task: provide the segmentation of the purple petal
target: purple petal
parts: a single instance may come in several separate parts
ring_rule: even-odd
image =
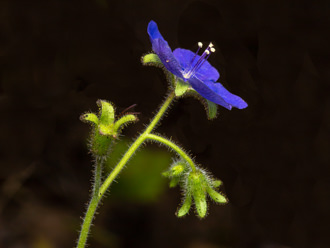
[[[148,29],[147,30],[152,44],[152,48],[155,53],[156,53],[167,70],[174,74],[175,75],[182,78],[181,67],[179,63],[174,56],[172,51],[167,42],[163,37],[159,31],[157,25],[154,21],[150,21],[148,25]]]
[[[209,87],[212,91],[218,95],[223,99],[230,105],[239,109],[243,109],[247,107],[248,105],[243,99],[238,96],[231,93],[221,84],[217,82],[216,83],[211,81],[204,81],[205,85]]]
[[[188,81],[193,88],[203,97],[210,101],[211,101],[228,109],[231,110],[232,106],[225,101],[220,95],[216,93],[210,88],[196,77],[193,77],[188,80]]]
[[[152,40],[157,39],[159,38],[164,40],[164,39],[160,32],[159,32],[157,24],[153,21],[150,21],[148,25],[147,31],[150,37],[152,43]]]
[[[191,68],[196,64],[198,60],[201,56],[197,55],[194,59],[195,54],[195,53],[189,50],[185,49],[178,48],[173,51],[173,53],[175,57],[183,68],[183,70]],[[217,70],[206,60],[205,59],[202,65],[197,71],[195,74],[196,77],[202,81],[209,80],[213,81],[217,81],[218,80],[220,76]],[[193,64],[192,62],[193,57],[194,58]]]
[[[181,67],[179,63],[174,56],[171,49],[168,45],[166,41],[162,39],[154,39],[152,42],[152,47],[153,51],[157,54],[166,69],[175,75],[181,78],[183,77],[181,71]]]

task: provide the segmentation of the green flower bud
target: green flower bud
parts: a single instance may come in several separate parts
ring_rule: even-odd
[[[175,177],[171,178],[169,185],[170,188],[173,188],[177,186],[180,182],[180,177]]]
[[[208,186],[207,191],[208,195],[216,202],[219,203],[223,203],[223,204],[228,202],[225,196],[221,195],[220,193],[209,187]]]
[[[227,201],[226,197],[214,189],[220,186],[222,182],[218,180],[213,179],[207,172],[197,167],[195,171],[185,172],[182,177],[185,177],[181,180],[186,183],[181,184],[184,188],[185,196],[185,200],[182,206],[179,210],[177,214],[178,216],[182,216],[188,213],[190,207],[189,202],[186,203],[187,199],[192,201],[193,199],[195,205],[196,213],[199,218],[204,218],[207,214],[208,207],[207,200],[207,195],[209,195],[211,199],[218,203],[226,203]]]
[[[182,175],[186,172],[187,168],[187,166],[185,162],[181,161],[175,161],[168,170],[162,173],[163,176],[170,178],[170,180],[169,187],[172,188],[178,185],[180,182],[182,178]]]
[[[171,166],[168,171],[163,172],[162,174],[163,176],[171,178],[172,177],[177,177],[182,175],[186,170],[187,166],[185,162],[181,161],[175,161]]]
[[[207,212],[206,191],[206,184],[207,182],[204,174],[200,171],[195,171],[197,172],[191,172],[188,178],[188,185],[189,189],[188,189],[191,193],[193,197],[195,203],[196,211],[198,215],[200,218],[204,218]]]
[[[191,195],[187,195],[185,198],[183,203],[179,210],[178,210],[176,214],[178,218],[179,217],[182,217],[186,215],[189,211],[191,207],[192,203],[192,199]]]
[[[215,188],[217,188],[221,186],[222,185],[222,181],[220,180],[213,180],[212,182],[212,186]]]
[[[207,207],[206,196],[203,191],[199,191],[201,192],[195,192],[194,197],[196,209],[197,213],[200,218],[204,218],[206,215],[207,211]]]
[[[121,130],[123,126],[127,125],[129,122],[136,121],[137,117],[132,114],[128,114],[123,116],[119,120],[115,121],[115,111],[113,106],[109,102],[102,100],[98,100],[97,104],[99,107],[99,115],[92,113],[87,113],[83,114],[80,118],[82,121],[91,123],[93,127],[93,131],[91,136],[90,145],[90,149],[92,154],[96,157],[103,158],[107,156],[114,142]]]

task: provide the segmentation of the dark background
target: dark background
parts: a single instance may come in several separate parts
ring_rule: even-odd
[[[201,221],[192,213],[184,219],[177,219],[174,214],[180,202],[180,190],[163,187],[149,199],[129,196],[125,197],[125,184],[130,181],[123,173],[99,210],[89,242],[91,247],[174,247],[209,248],[250,247],[275,248],[302,247],[323,248],[330,247],[330,146],[329,47],[330,1],[179,1],[89,0],[69,1],[59,0],[37,1],[1,0],[0,5],[0,188],[0,247],[73,247],[77,237],[82,215],[89,197],[91,170],[91,159],[86,147],[89,127],[78,120],[80,114],[89,110],[96,111],[96,99],[106,99],[116,104],[118,113],[132,104],[137,104],[140,122],[125,129],[124,134],[131,139],[143,130],[167,92],[167,84],[161,70],[151,67],[142,67],[140,57],[152,49],[145,29],[151,19],[157,22],[162,33],[173,49],[179,47],[195,50],[198,41],[214,43],[217,51],[209,60],[221,73],[221,81],[229,90],[245,99],[250,106],[246,109],[229,111],[223,108],[219,109],[219,117],[213,121],[207,121],[203,106],[195,99],[187,98],[177,101],[157,131],[172,138],[196,155],[196,160],[224,182],[224,189],[231,203],[224,206],[210,205],[208,217]],[[166,186],[166,181],[159,173],[165,169],[157,167],[158,163],[147,163],[148,155],[167,151],[148,144],[144,149],[146,156],[137,163],[131,162],[125,172],[135,168],[137,178],[153,168],[158,171],[132,187],[137,189],[152,180],[160,181]]]

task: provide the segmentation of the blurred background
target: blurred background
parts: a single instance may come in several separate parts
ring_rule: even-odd
[[[116,104],[118,114],[131,104],[137,104],[135,111],[140,112],[139,122],[126,128],[114,156],[116,162],[129,143],[152,117],[167,92],[166,79],[161,69],[141,66],[140,57],[152,50],[146,30],[149,21],[154,20],[173,49],[179,47],[195,50],[198,41],[214,43],[217,52],[208,59],[221,73],[220,81],[232,92],[246,100],[250,106],[246,109],[229,111],[220,107],[218,119],[208,122],[203,106],[194,98],[179,99],[156,131],[172,138],[195,155],[197,161],[225,183],[223,189],[231,202],[224,206],[210,204],[208,218],[200,221],[191,210],[190,216],[181,219],[175,218],[175,212],[181,202],[180,189],[168,189],[168,181],[160,175],[171,162],[172,156],[166,149],[151,145],[145,146],[130,163],[118,179],[100,208],[89,239],[90,247],[110,247],[115,248],[138,247],[234,248],[330,248],[330,96],[329,1],[246,1],[184,0],[180,1],[92,0],[67,1],[59,0],[36,1],[0,0],[0,247],[30,247],[39,248],[74,247],[82,217],[89,199],[92,167],[86,144],[90,128],[78,119],[84,111],[97,111],[96,99],[106,99]]]

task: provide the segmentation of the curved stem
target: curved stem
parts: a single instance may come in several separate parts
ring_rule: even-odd
[[[168,108],[173,100],[175,96],[175,92],[171,92],[168,96],[164,103],[161,107],[158,112],[144,132],[142,133],[130,147],[124,155],[120,161],[103,183],[100,188],[99,193],[99,197],[102,197],[113,181],[117,176],[123,168],[128,161],[139,147],[147,138],[147,137],[157,124],[165,113]]]
[[[102,173],[103,161],[102,159],[96,159],[95,169],[94,174],[94,182],[93,189],[92,198],[88,206],[84,219],[79,237],[77,245],[77,248],[83,248],[85,247],[90,228],[93,219],[100,200],[99,194],[98,194],[101,183],[101,177]]]
[[[160,136],[153,134],[148,134],[147,137],[147,139],[154,140],[159,142],[171,148],[176,152],[186,161],[187,161],[193,171],[196,171],[196,168],[194,163],[188,154],[184,152],[181,148],[169,140]]]

